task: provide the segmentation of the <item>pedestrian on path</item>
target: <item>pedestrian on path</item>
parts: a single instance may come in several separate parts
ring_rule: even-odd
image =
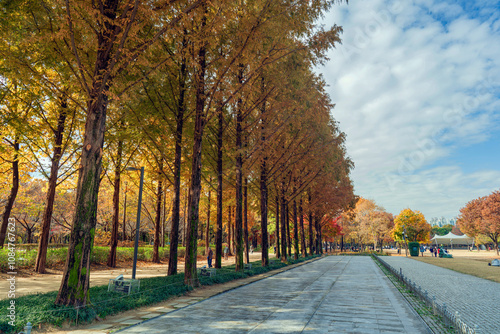
[[[224,252],[224,259],[227,260],[228,260],[228,257],[229,249],[227,245],[225,245]]]
[[[209,246],[208,255],[207,253],[207,258],[208,268],[211,268],[212,266],[213,252],[211,248]]]

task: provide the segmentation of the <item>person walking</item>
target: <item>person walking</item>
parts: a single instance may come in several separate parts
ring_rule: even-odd
[[[227,260],[228,260],[228,257],[229,249],[227,245],[225,245],[224,252],[224,259]]]
[[[211,248],[210,247],[208,251],[207,258],[208,268],[211,268],[212,266],[213,252]]]

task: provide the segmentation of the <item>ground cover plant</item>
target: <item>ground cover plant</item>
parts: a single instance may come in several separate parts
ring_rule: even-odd
[[[25,250],[21,249],[17,251],[18,253],[16,260],[16,264],[18,268],[32,268],[34,267],[37,255],[37,248],[31,248],[33,249]],[[64,264],[67,255],[68,247],[61,247],[59,248],[49,248],[47,251],[47,259],[46,266],[49,268],[53,267],[59,264]],[[109,247],[95,246],[90,257],[91,260],[91,264],[101,264],[106,263],[109,252]],[[134,247],[117,247],[117,261],[133,261]],[[153,255],[153,247],[149,246],[138,248],[138,261],[146,261],[151,262]],[[6,248],[4,249],[0,249],[0,272],[8,272],[8,254],[9,250]],[[168,260],[169,252],[169,247],[160,247],[159,252],[160,260],[164,261]],[[178,254],[179,258],[183,258],[185,254],[185,247],[178,247]],[[205,251],[205,247],[198,247],[198,255],[204,255]]]
[[[336,255],[347,256],[345,255],[352,256],[369,256],[373,255],[382,256],[386,256],[388,255],[384,252],[374,251],[368,251],[356,252],[349,251],[345,252],[341,252],[336,254]]]
[[[60,306],[53,304],[58,291],[20,297],[15,299],[16,311],[16,318],[15,327],[8,324],[9,319],[3,316],[0,322],[0,333],[17,333],[23,329],[27,322],[31,322],[34,327],[40,324],[48,324],[60,326],[65,322],[73,324],[93,322],[97,317],[101,318],[143,306],[154,304],[165,300],[169,298],[182,295],[193,288],[184,284],[184,273],[175,275],[140,279],[141,288],[139,292],[128,295],[117,292],[107,292],[107,285],[93,287],[89,289],[90,304],[84,307],[78,308]],[[228,266],[217,270],[217,274],[213,277],[199,276],[200,285],[210,285],[228,282],[237,279],[256,275],[284,267],[288,265],[302,262],[320,256],[316,255],[305,258],[301,257],[296,260],[289,260],[287,264],[280,261],[271,261],[268,267],[262,267],[260,261],[251,262],[253,268],[235,272],[235,265]],[[10,300],[0,300],[0,309],[5,310],[10,305]]]

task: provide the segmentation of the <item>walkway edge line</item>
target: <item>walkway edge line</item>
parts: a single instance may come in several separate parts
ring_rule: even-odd
[[[426,290],[424,292],[421,287],[414,282],[413,282],[407,277],[405,277],[401,270],[400,272],[376,255],[373,255],[375,259],[393,274],[393,275],[411,291],[417,295],[428,307],[431,307],[435,315],[439,315],[443,317],[445,324],[453,326],[459,334],[477,334],[481,333],[478,326],[476,324],[473,328],[467,324],[461,319],[457,315],[453,314],[447,309],[445,304],[441,305],[434,300],[431,299]]]

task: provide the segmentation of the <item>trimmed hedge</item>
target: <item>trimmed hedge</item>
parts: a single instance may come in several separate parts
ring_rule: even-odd
[[[123,294],[119,292],[107,292],[107,285],[93,287],[88,290],[91,304],[78,309],[70,307],[53,305],[57,295],[57,291],[20,297],[15,299],[16,313],[15,327],[8,324],[9,320],[5,315],[0,318],[0,333],[16,333],[22,330],[28,321],[34,326],[41,324],[51,324],[60,327],[64,322],[77,323],[91,323],[97,316],[101,318],[139,307],[160,302],[172,297],[184,294],[192,288],[183,284],[184,272],[176,275],[141,279],[141,291],[130,295]],[[288,265],[279,261],[271,261],[269,267],[262,267],[260,261],[252,262],[252,269],[236,272],[234,265],[217,269],[217,275],[211,277],[199,276],[200,285],[211,285],[230,281],[259,274],[287,266]],[[0,310],[6,310],[11,300],[0,300]],[[318,255],[291,261],[290,264],[302,262]]]
[[[24,249],[16,249],[16,268],[25,268],[34,267],[37,254],[37,249],[32,249],[28,250]],[[67,247],[63,247],[61,248],[48,248],[47,253],[46,266],[50,268],[57,264],[64,264],[67,256]],[[109,247],[97,246],[99,247],[94,247],[91,256],[91,264],[97,264],[106,263],[109,252]],[[117,261],[132,261],[134,254],[134,247],[117,247]],[[153,247],[151,246],[138,247],[138,261],[152,261],[153,251]],[[6,248],[0,250],[0,272],[8,272],[8,249]],[[169,253],[169,247],[160,247],[159,250],[160,260],[168,261]],[[185,247],[178,247],[178,257],[183,258],[185,255]],[[204,257],[205,251],[205,247],[198,247],[197,254]]]
[[[362,252],[345,252],[337,253],[334,255],[343,256],[369,256],[373,255],[382,256],[387,256],[388,254],[384,252],[372,251],[366,251]]]

